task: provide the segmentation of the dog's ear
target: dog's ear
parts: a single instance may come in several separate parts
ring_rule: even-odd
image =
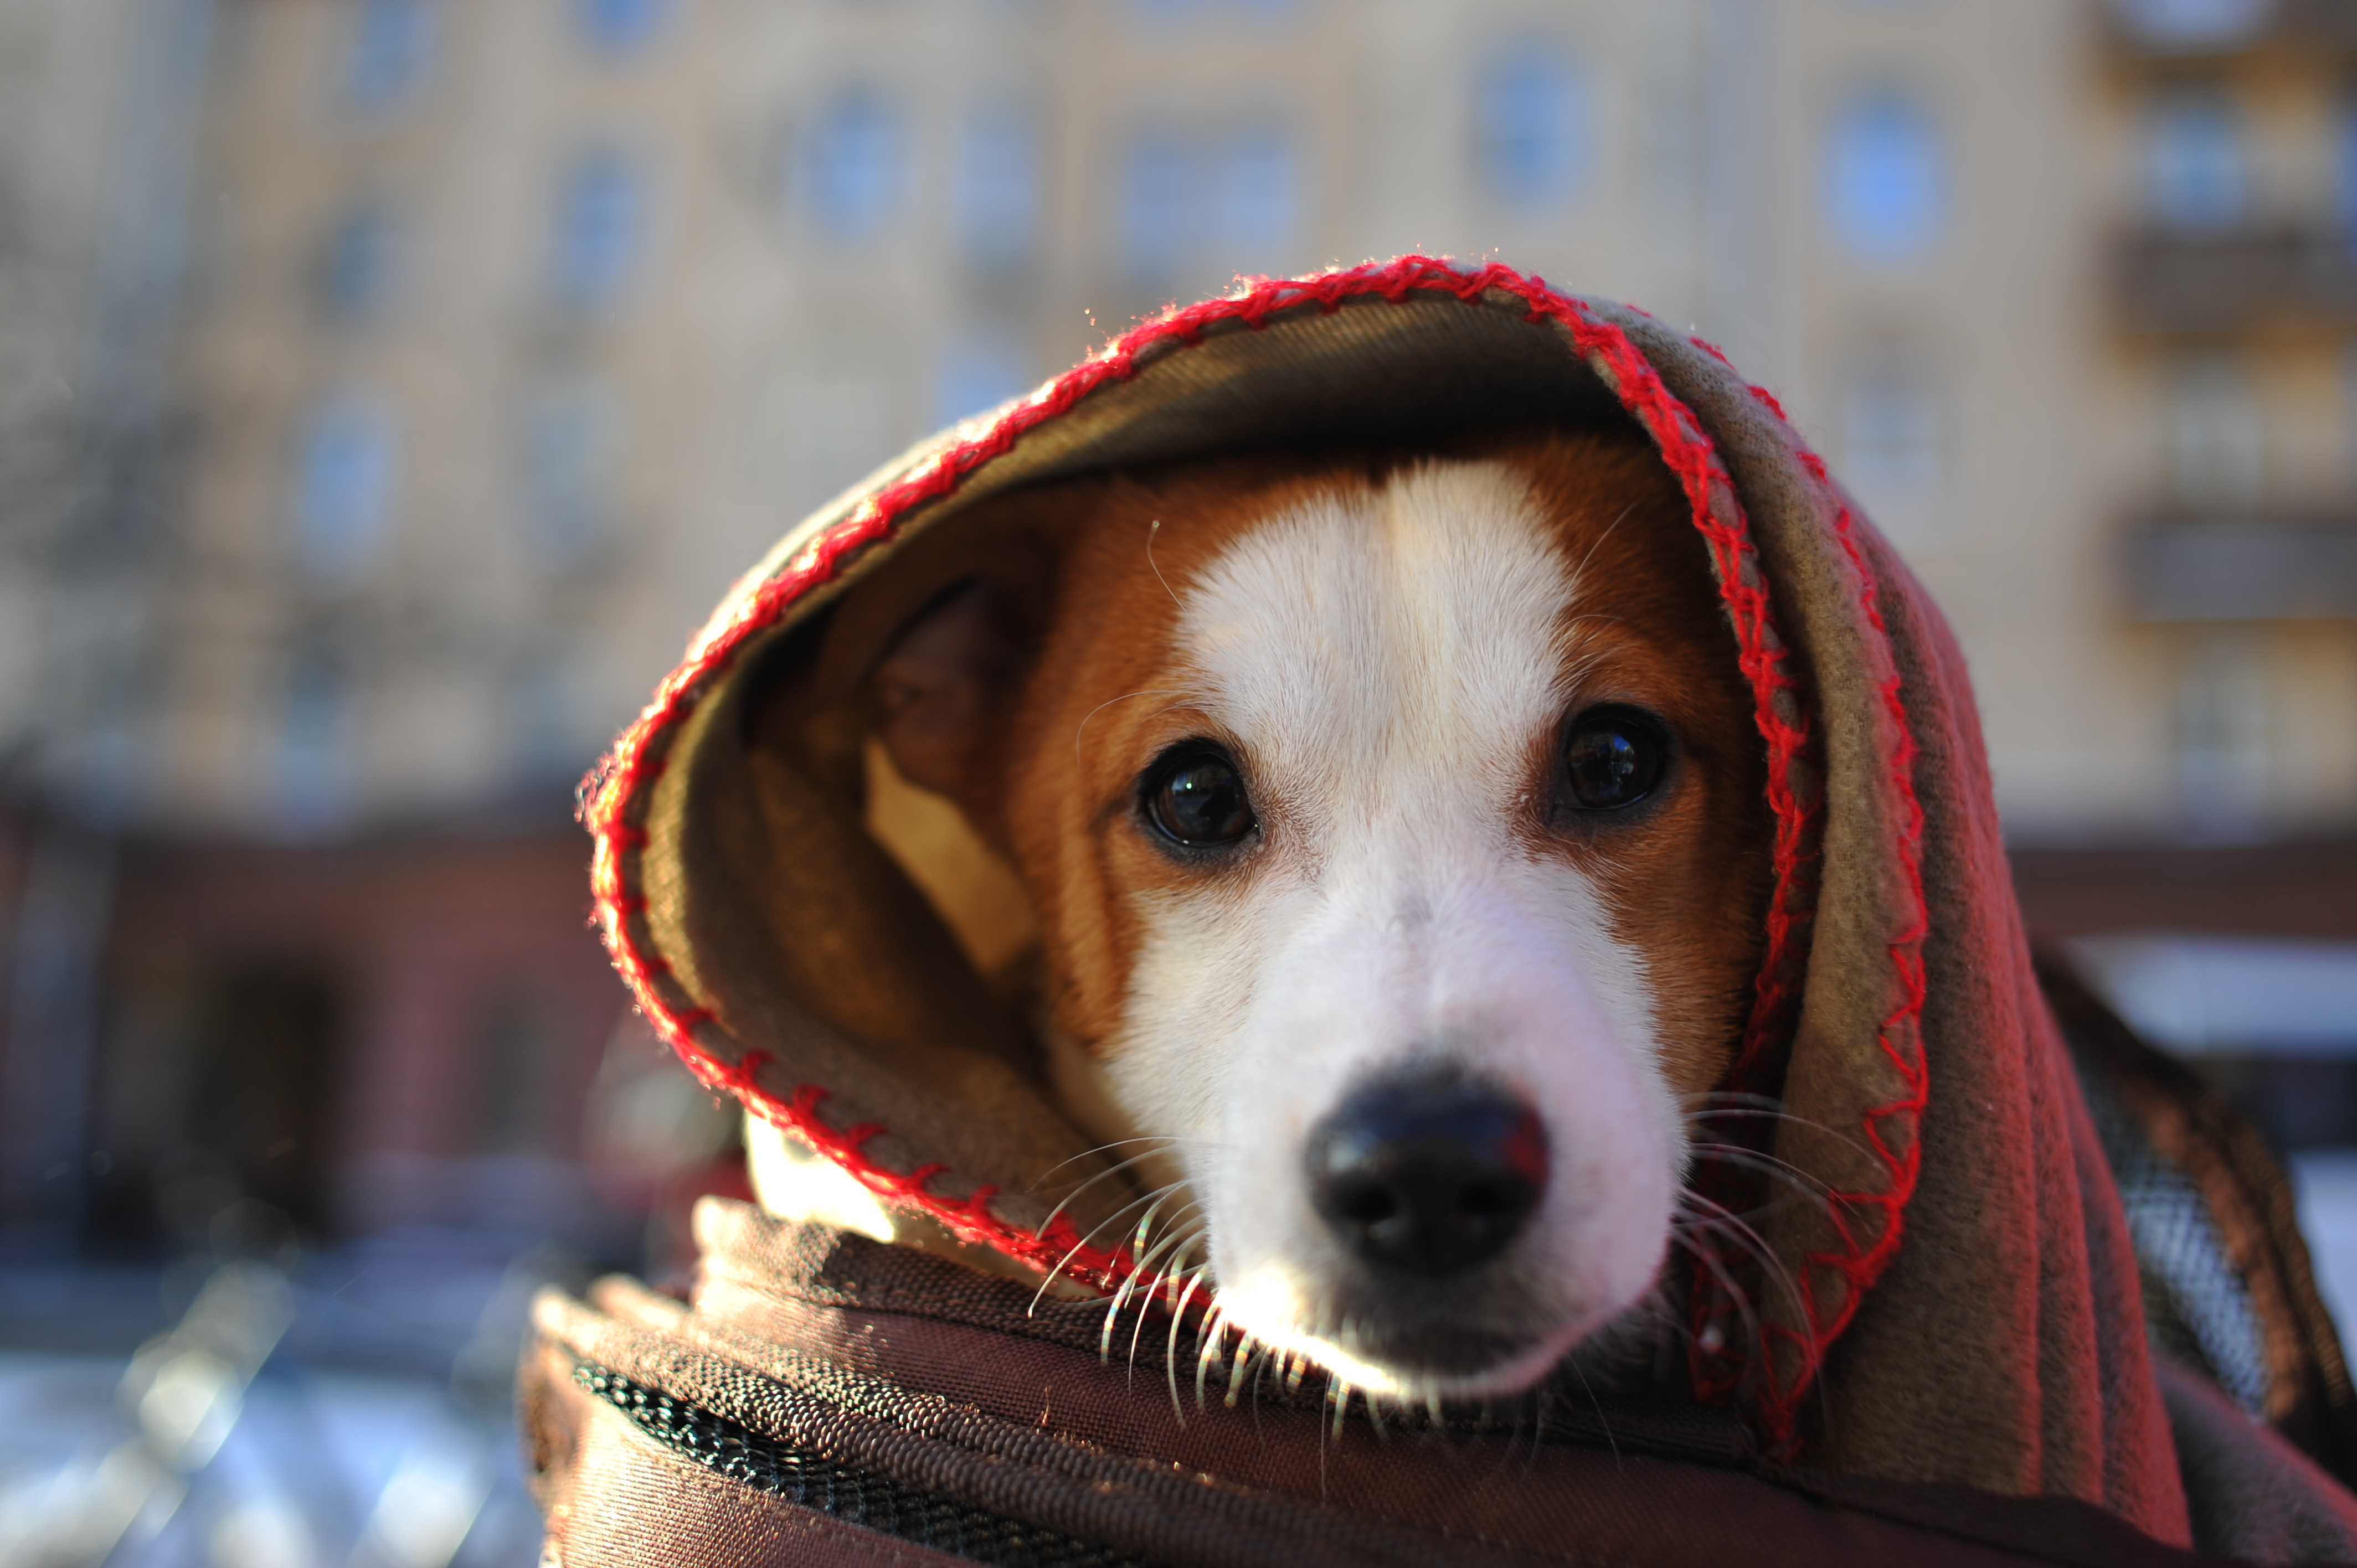
[[[1004,586],[975,577],[951,586],[908,623],[867,676],[865,695],[872,729],[903,779],[955,801],[979,827],[991,828],[974,815],[991,747],[1003,727],[1006,703],[1026,660],[1027,638],[1021,618]]]

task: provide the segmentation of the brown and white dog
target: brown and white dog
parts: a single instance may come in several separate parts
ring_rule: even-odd
[[[1691,1154],[1690,1116],[1728,1067],[1757,972],[1771,874],[1762,744],[1706,554],[1672,475],[1637,435],[1495,436],[1437,451],[1257,456],[1049,485],[986,501],[899,600],[914,609],[863,666],[873,731],[900,779],[947,800],[1018,877],[1038,924],[1033,1009],[1055,1088],[1075,1122],[1184,1195],[1165,1257],[1207,1257],[1221,1311],[1260,1343],[1312,1358],[1360,1388],[1415,1400],[1515,1391],[1647,1298],[1669,1255]]]

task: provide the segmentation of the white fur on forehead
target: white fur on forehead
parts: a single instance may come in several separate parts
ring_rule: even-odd
[[[1322,498],[1275,517],[1233,543],[1183,593],[1179,643],[1241,736],[1265,751],[1260,765],[1281,775],[1307,767],[1367,775],[1382,759],[1407,753],[1453,768],[1521,768],[1523,750],[1497,756],[1495,744],[1559,713],[1566,696],[1555,631],[1575,591],[1574,575],[1557,549],[1525,481],[1501,464],[1428,464],[1403,473],[1373,495]]]
[[[1265,1341],[1302,1346],[1340,1369],[1349,1352],[1311,1327],[1341,1259],[1307,1199],[1301,1154],[1308,1130],[1359,1084],[1413,1061],[1444,1058],[1528,1096],[1548,1125],[1556,1172],[1526,1248],[1529,1292],[1561,1326],[1533,1355],[1549,1359],[1648,1289],[1663,1248],[1684,1142],[1654,1050],[1652,994],[1642,953],[1614,939],[1597,884],[1566,857],[1533,853],[1521,829],[1545,806],[1533,763],[1577,695],[1577,663],[1562,635],[1577,596],[1577,574],[1526,484],[1502,465],[1437,463],[1400,474],[1382,489],[1318,497],[1274,514],[1234,540],[1186,585],[1172,654],[1190,702],[1235,746],[1262,818],[1265,840],[1242,875],[1141,896],[1142,933],[1121,1035],[1107,1049],[1108,1080],[1139,1132],[1178,1138],[1226,1309]],[[1383,1383],[1382,1369],[1353,1367],[1353,1381]],[[1532,1373],[1501,1369],[1494,1387]]]

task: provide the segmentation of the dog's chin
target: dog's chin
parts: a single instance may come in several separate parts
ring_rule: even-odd
[[[1519,1395],[1544,1379],[1583,1339],[1578,1328],[1566,1328],[1533,1343],[1519,1337],[1474,1331],[1449,1336],[1404,1337],[1392,1347],[1361,1345],[1356,1353],[1313,1339],[1305,1348],[1309,1357],[1354,1388],[1409,1402],[1488,1400]]]
[[[1428,1281],[1378,1276],[1358,1270],[1336,1287],[1310,1292],[1272,1269],[1219,1294],[1220,1306],[1230,1322],[1279,1352],[1304,1356],[1357,1390],[1405,1401],[1491,1399],[1518,1394],[1535,1385],[1593,1334],[1619,1317],[1631,1304],[1621,1303],[1593,1310],[1567,1309],[1506,1269],[1491,1280],[1438,1284]]]

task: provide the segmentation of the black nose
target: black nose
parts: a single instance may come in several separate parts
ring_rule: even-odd
[[[1458,1274],[1494,1257],[1511,1242],[1543,1196],[1549,1170],[1544,1126],[1526,1103],[1495,1087],[1452,1073],[1383,1081],[1355,1092],[1313,1131],[1307,1149],[1312,1204],[1335,1234],[1361,1259],[1372,1263],[1431,1278]]]

